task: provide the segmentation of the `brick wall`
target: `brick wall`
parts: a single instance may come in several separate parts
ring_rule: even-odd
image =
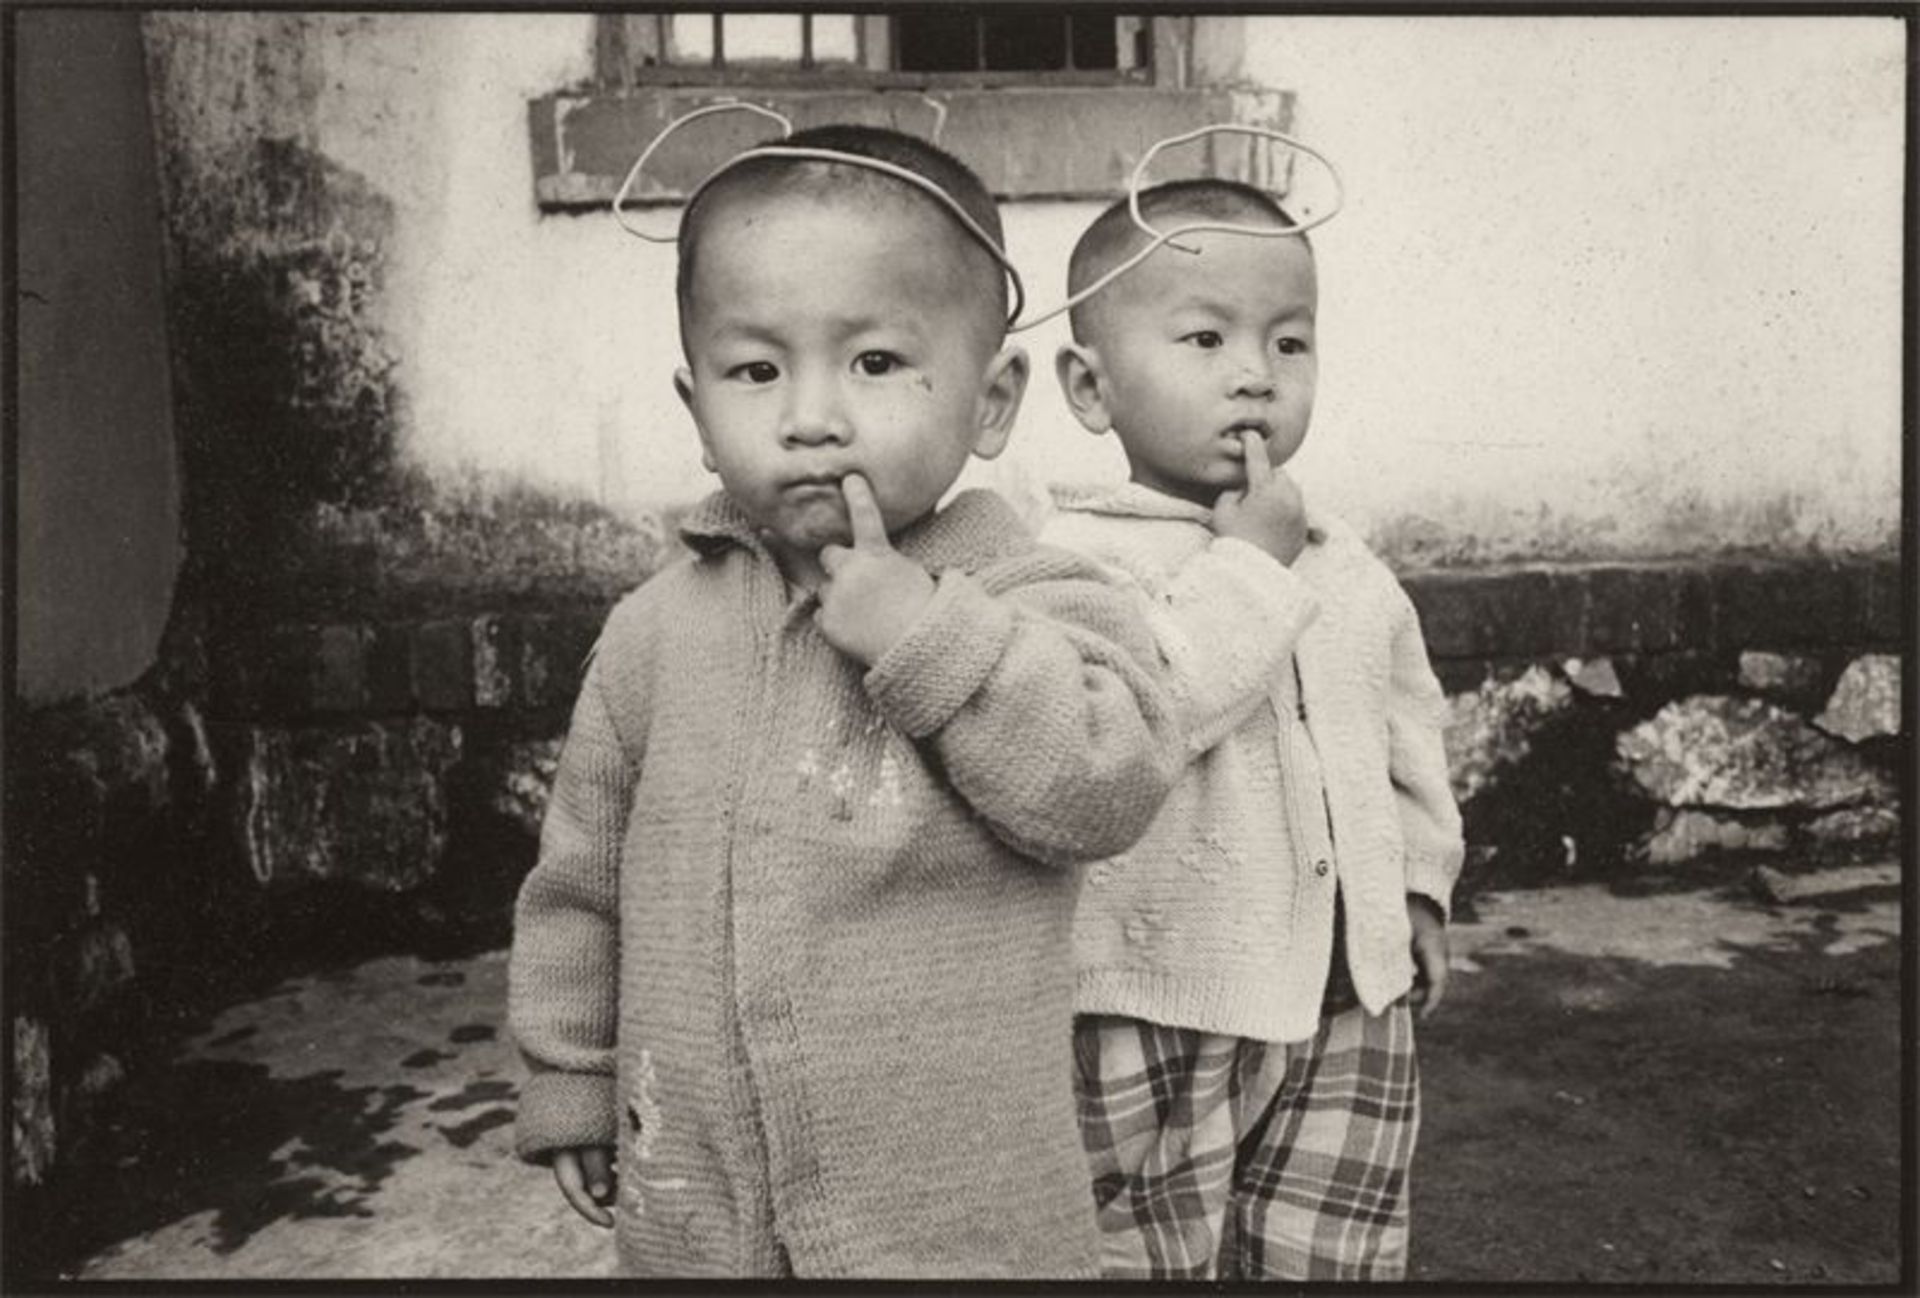
[[[1459,676],[1462,664],[1549,656],[1737,652],[1742,650],[1896,646],[1902,638],[1900,565],[1896,559],[1680,562],[1655,565],[1599,565],[1507,570],[1439,571],[1409,575],[1404,581],[1420,615],[1431,655]]]
[[[1473,827],[1507,858],[1497,877],[1524,883],[1562,873],[1560,838],[1574,833],[1590,840],[1589,871],[1641,859],[1662,809],[1635,789],[1616,751],[1618,735],[1681,700],[1755,694],[1742,684],[1741,656],[1764,652],[1795,655],[1804,697],[1790,700],[1812,716],[1856,655],[1894,652],[1902,639],[1900,565],[1882,557],[1792,562],[1757,560],[1429,571],[1405,576],[1439,674],[1462,717],[1450,741],[1457,773],[1480,766],[1501,775],[1459,785]],[[465,863],[455,858],[461,815],[503,815],[520,828],[507,871],[525,868],[544,779],[608,599],[460,616],[284,623],[262,628],[214,656],[211,713],[229,737],[227,764],[249,772],[238,801],[280,808],[280,817],[316,838],[275,852],[278,888],[311,876],[372,879],[391,890],[436,883],[458,895]],[[395,802],[395,833],[370,840],[375,855],[356,860],[325,850],[326,815],[308,805],[352,806],[364,818]],[[1544,680],[1556,700],[1581,700],[1585,707],[1499,722],[1513,734],[1488,736],[1484,708],[1503,711],[1516,682]],[[411,777],[395,768],[416,762],[435,766],[429,782],[467,791],[435,805],[454,823],[422,822]],[[302,735],[306,760],[262,768],[257,755]],[[337,778],[365,786],[358,800],[324,795],[311,784]],[[243,844],[263,878],[258,842]],[[1543,780],[1562,791],[1543,797]]]
[[[1896,649],[1902,640],[1901,572],[1896,558],[1852,558],[1814,561],[1751,560],[1427,571],[1402,576],[1442,677],[1465,684],[1492,664],[1573,656],[1737,653],[1744,650]],[[582,663],[610,603],[603,600],[479,615],[281,623],[230,648],[215,661],[215,704],[225,715],[290,720],[331,716],[443,715],[570,706]]]

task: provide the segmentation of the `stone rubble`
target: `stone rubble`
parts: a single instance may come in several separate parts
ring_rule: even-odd
[[[1823,673],[1820,661],[1812,657],[1759,651],[1744,651],[1739,656],[1739,683],[1742,688],[1761,694],[1797,698],[1818,687]]]
[[[1646,843],[1646,860],[1652,865],[1673,865],[1694,859],[1711,850],[1728,851],[1779,851],[1788,847],[1791,833],[1785,824],[1774,818],[1755,820],[1690,808],[1662,808],[1656,813],[1655,826]]]
[[[1889,803],[1894,799],[1891,780],[1852,749],[1775,704],[1763,700],[1697,695],[1669,704],[1654,717],[1617,737],[1616,752],[1625,773],[1656,800],[1668,806],[1755,810],[1795,808],[1824,810],[1870,802]]]
[[[511,746],[505,753],[501,784],[494,796],[492,806],[495,811],[513,821],[534,838],[538,837],[557,767],[562,741],[557,739],[522,742]]]
[[[1900,734],[1902,709],[1900,663],[1898,656],[1886,654],[1870,654],[1854,659],[1841,675],[1825,708],[1814,720],[1814,724],[1827,733],[1855,743],[1874,737]]]
[[[1582,693],[1596,698],[1623,698],[1625,693],[1611,658],[1601,657],[1591,659],[1571,658],[1565,661],[1562,668],[1571,684]]]
[[[1824,903],[1831,897],[1864,889],[1898,887],[1901,882],[1901,869],[1897,862],[1830,869],[1811,874],[1791,874],[1767,865],[1757,866],[1749,877],[1749,884],[1756,896],[1771,904]]]
[[[1897,838],[1900,832],[1901,822],[1897,809],[1888,806],[1865,805],[1837,810],[1817,817],[1804,825],[1804,833],[1820,842],[1852,844],[1886,841]]]
[[[1478,688],[1451,696],[1445,741],[1454,796],[1464,805],[1490,784],[1500,769],[1522,762],[1531,749],[1530,736],[1574,703],[1574,693],[1565,681],[1542,666],[1531,665],[1517,675],[1490,673]]]
[[[345,879],[386,891],[402,891],[428,882],[440,863],[447,837],[446,775],[462,754],[461,728],[424,717],[398,723],[363,723],[341,728],[253,728],[238,790],[237,827],[250,865],[263,887],[278,881]]]

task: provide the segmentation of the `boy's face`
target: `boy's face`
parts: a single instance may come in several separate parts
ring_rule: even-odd
[[[1241,432],[1252,427],[1262,435],[1270,464],[1281,465],[1297,451],[1306,434],[1313,407],[1317,370],[1315,341],[1316,281],[1312,252],[1302,239],[1212,233],[1182,236],[1179,243],[1199,249],[1197,255],[1164,246],[1107,290],[1114,297],[1100,306],[1088,346],[1063,350],[1059,373],[1077,417],[1096,432],[1111,427],[1122,440],[1136,482],[1207,506],[1223,491],[1246,484]]]
[[[783,559],[808,558],[828,543],[848,543],[852,536],[839,481],[853,471],[867,478],[891,533],[931,511],[972,453],[991,458],[1003,447],[1025,384],[1024,353],[996,352],[998,332],[981,320],[979,270],[947,218],[924,203],[879,201],[857,191],[843,195],[738,196],[710,215],[699,248],[683,331],[689,366],[676,373],[676,386],[698,425],[705,461]]]

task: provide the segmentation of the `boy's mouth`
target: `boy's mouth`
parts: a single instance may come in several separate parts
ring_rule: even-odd
[[[1265,421],[1253,420],[1234,423],[1223,429],[1221,435],[1226,453],[1236,458],[1244,454],[1243,435],[1250,432],[1256,434],[1264,441],[1270,440],[1272,435],[1271,428]]]
[[[843,475],[835,473],[817,473],[797,476],[787,479],[782,485],[782,490],[798,494],[808,494],[816,492],[830,492],[837,497],[842,493],[841,483]]]

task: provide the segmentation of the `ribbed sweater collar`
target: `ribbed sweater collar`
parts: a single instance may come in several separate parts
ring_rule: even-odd
[[[1113,516],[1190,522],[1210,528],[1213,514],[1211,509],[1133,482],[1126,482],[1116,486],[1075,484],[1059,485],[1052,488],[1053,503],[1059,510]],[[1333,519],[1321,515],[1309,505],[1307,512],[1309,542],[1324,543],[1333,525]]]
[[[969,571],[1025,551],[1032,546],[1031,532],[1007,503],[990,491],[972,488],[955,496],[945,507],[927,515],[892,538],[895,548],[933,572],[951,569]],[[715,557],[733,545],[763,556],[767,553],[753,523],[725,491],[715,491],[699,503],[680,523],[679,532],[688,545],[703,557]]]

